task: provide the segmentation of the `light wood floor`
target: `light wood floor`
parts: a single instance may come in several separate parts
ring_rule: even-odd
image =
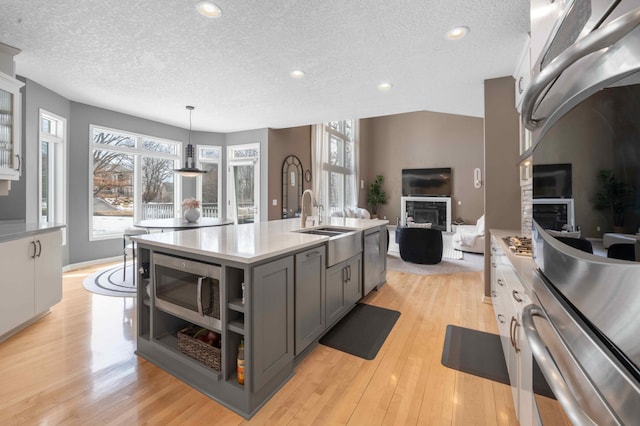
[[[401,311],[401,316],[375,359],[368,361],[319,345],[298,365],[294,376],[249,422],[151,364],[134,355],[134,304],[132,299],[106,297],[89,293],[82,288],[82,279],[97,267],[65,273],[63,301],[54,307],[51,314],[0,345],[0,425],[173,424],[214,424],[227,425],[248,424],[291,425],[305,424],[328,425],[338,424],[361,425],[496,425],[517,424],[509,387],[444,367],[440,362],[446,325],[451,324],[498,333],[491,306],[482,302],[482,272],[424,276],[388,271],[388,285],[367,297],[367,303]]]

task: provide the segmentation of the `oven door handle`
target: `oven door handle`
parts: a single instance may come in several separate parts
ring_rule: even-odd
[[[540,307],[534,304],[529,304],[522,310],[522,325],[533,354],[548,383],[557,399],[559,401],[572,423],[579,426],[586,425],[597,425],[583,410],[579,403],[575,398],[561,374],[538,332],[532,317],[537,316],[549,321]]]
[[[523,98],[522,105],[522,121],[525,127],[530,130],[535,130],[543,124],[547,117],[534,119],[533,115],[540,97],[548,86],[554,81],[570,66],[587,55],[602,49],[610,47],[617,42],[640,24],[640,8],[625,14],[603,27],[594,31],[568,48],[548,64],[531,82]]]
[[[198,313],[202,316],[204,316],[202,300],[202,292],[203,282],[206,277],[198,277],[197,288],[197,303]]]

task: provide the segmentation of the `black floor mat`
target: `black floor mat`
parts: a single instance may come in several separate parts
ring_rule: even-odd
[[[452,325],[447,325],[441,363],[450,368],[491,380],[506,384],[510,383],[501,343],[500,336],[494,334]],[[535,360],[533,358],[533,389],[535,393],[551,398],[555,398]]]
[[[319,343],[333,348],[368,360],[374,359],[400,315],[400,312],[366,304],[359,303],[324,336],[320,339]]]

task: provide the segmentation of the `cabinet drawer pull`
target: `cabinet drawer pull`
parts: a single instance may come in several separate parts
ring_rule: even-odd
[[[17,154],[15,155],[18,160],[18,167],[14,170],[19,171],[21,170],[21,156]]]
[[[492,262],[491,265],[493,268],[496,268],[497,266],[495,262]]]
[[[30,257],[33,259],[35,259],[37,251],[36,245],[35,241],[31,241],[29,245],[33,247],[33,254],[30,254]]]
[[[347,280],[350,281],[351,279],[351,265],[349,265],[347,266],[348,270]]]
[[[506,323],[505,322],[505,318],[502,314],[498,314],[498,321],[502,324]]]
[[[517,335],[516,335],[519,324],[515,316],[512,316],[510,324],[510,337],[512,345],[517,354],[520,350],[517,344]]]
[[[491,293],[492,297],[494,297],[494,298],[498,296],[496,291],[494,290],[492,290]]]
[[[321,254],[320,251],[312,251],[314,252],[310,252],[306,254],[306,257],[317,256],[319,256]]]
[[[497,281],[498,285],[503,286],[504,286],[504,283],[502,279],[497,279]]]
[[[522,86],[523,81],[524,77],[521,76],[518,81],[518,90],[519,94],[522,94],[524,90]]]
[[[41,255],[42,250],[42,246],[40,240],[38,240],[36,241],[38,249],[36,257],[40,257]]]
[[[513,297],[517,302],[521,303],[522,302],[522,298],[520,298],[518,291],[514,290],[513,289],[512,294]]]

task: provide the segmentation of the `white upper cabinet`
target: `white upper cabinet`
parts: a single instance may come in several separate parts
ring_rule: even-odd
[[[531,76],[530,44],[529,40],[528,40],[522,53],[517,69],[515,77],[515,101],[516,109],[521,113],[521,108],[522,100],[530,82]]]
[[[10,75],[0,72],[0,180],[19,180],[22,167],[21,144],[21,98],[20,89],[24,84]]]

